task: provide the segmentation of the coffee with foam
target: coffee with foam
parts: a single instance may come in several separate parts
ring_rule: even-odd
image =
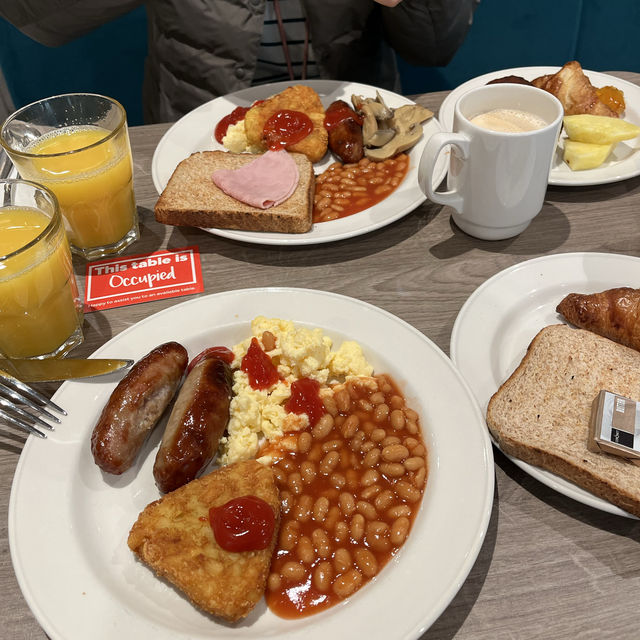
[[[532,113],[515,109],[505,109],[499,108],[477,115],[471,119],[471,122],[477,126],[488,130],[507,133],[522,133],[537,130],[546,127],[548,123],[538,116]]]

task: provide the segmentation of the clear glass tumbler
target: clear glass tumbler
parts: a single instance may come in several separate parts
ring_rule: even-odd
[[[52,192],[38,184],[20,180],[0,180],[0,355],[11,358],[43,358],[61,356],[82,342],[82,304],[73,270],[70,250],[57,201]]]
[[[0,142],[11,158],[22,178],[42,184],[53,191],[58,199],[72,250],[89,261],[118,253],[138,239],[139,233],[133,186],[132,157],[124,108],[116,100],[100,95],[79,93],[50,97],[23,107],[7,118],[0,131]]]

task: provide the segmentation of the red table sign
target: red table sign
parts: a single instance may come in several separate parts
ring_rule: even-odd
[[[186,247],[181,249],[159,251],[149,254],[91,262],[86,266],[85,297],[85,312],[107,309],[160,299],[187,295],[204,292],[198,247]]]

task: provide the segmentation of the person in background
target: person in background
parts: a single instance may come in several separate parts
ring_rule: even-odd
[[[172,121],[215,97],[265,82],[318,78],[360,82],[395,91],[400,90],[395,52],[412,65],[445,66],[462,43],[470,25],[477,0],[225,0],[151,0],[146,3],[149,36],[143,92],[145,122]],[[143,0],[30,0],[26,2],[0,0],[0,15],[34,40],[49,46],[59,46],[141,5]]]

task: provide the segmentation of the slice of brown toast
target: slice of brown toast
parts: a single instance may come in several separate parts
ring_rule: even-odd
[[[552,325],[541,330],[532,341],[521,363],[490,400],[487,411],[487,421],[490,431],[503,452],[563,477],[597,496],[614,504],[626,511],[640,517],[640,467],[622,458],[605,453],[595,453],[587,450],[587,443],[592,404],[600,390],[605,389],[640,402],[640,353],[590,332],[561,325]]]
[[[156,220],[161,223],[178,226],[213,227],[251,231],[263,231],[287,233],[304,233],[311,229],[315,180],[312,163],[303,154],[291,154],[298,168],[299,180],[296,190],[288,199],[279,205],[266,209],[257,208],[246,204],[228,195],[216,186],[212,179],[213,172],[219,169],[235,169],[255,160],[257,156],[250,154],[237,154],[221,151],[205,151],[195,153],[179,163],[154,207]]]
[[[277,538],[280,510],[279,493],[271,470],[253,459],[225,466],[170,493],[150,504],[141,512],[128,537],[128,546],[158,574],[180,589],[195,605],[208,612],[229,621],[235,621],[247,615],[263,596],[273,551]],[[208,519],[209,508],[223,505],[231,499],[246,495],[253,495],[263,499],[271,506],[276,517],[276,526],[270,546],[262,550],[238,552],[225,551],[217,543]]]

